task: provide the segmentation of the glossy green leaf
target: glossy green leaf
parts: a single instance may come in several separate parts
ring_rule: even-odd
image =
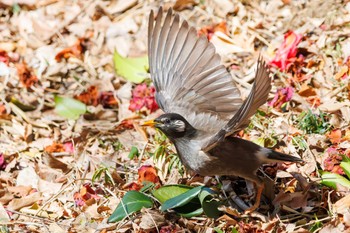
[[[350,181],[344,177],[338,174],[332,173],[330,172],[320,171],[322,180],[321,183],[322,184],[332,188],[337,189],[337,184],[339,184],[345,187],[350,188]]]
[[[194,198],[198,195],[204,186],[198,186],[188,191],[173,198],[169,199],[166,201],[164,203],[161,207],[161,211],[165,211],[169,209],[171,209],[182,206],[188,203]]]
[[[120,55],[116,50],[114,53],[113,60],[115,68],[117,74],[132,82],[136,83],[140,83],[144,81],[144,80],[147,76],[148,62],[148,58],[147,56],[135,58],[125,58]]]
[[[124,196],[119,204],[108,220],[109,223],[116,222],[117,222],[123,219],[127,216],[142,209],[143,207],[147,208],[151,208],[153,205],[151,198],[150,198],[144,194],[137,191],[128,191]]]
[[[166,185],[168,186],[163,186],[158,189],[153,191],[152,193],[157,200],[161,203],[163,204],[166,201],[177,196],[186,192],[193,188],[194,187],[182,185]]]
[[[205,187],[204,187],[200,193],[199,195],[199,199],[202,206],[204,212],[208,217],[213,218],[217,218],[220,216],[220,212],[218,209],[218,208],[221,204],[221,202],[214,199],[213,196],[213,195],[215,192],[209,188]]]
[[[55,112],[59,115],[66,118],[71,119],[78,119],[80,115],[86,113],[86,105],[83,103],[79,101],[72,98],[66,97],[55,96],[54,98],[55,104]]]
[[[350,162],[344,162],[344,161],[340,163],[340,167],[342,168],[346,175],[347,175],[348,179],[350,179]]]
[[[179,213],[182,217],[189,218],[201,215],[203,213],[203,209],[202,208],[198,208],[200,209],[197,209],[191,212],[185,213]]]

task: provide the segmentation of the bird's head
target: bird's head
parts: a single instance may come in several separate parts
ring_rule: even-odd
[[[172,139],[180,138],[186,136],[190,137],[195,135],[196,131],[197,130],[193,127],[191,125],[185,118],[178,114],[174,113],[166,113],[153,120],[145,122],[143,125],[153,125],[157,128],[161,130],[165,135]]]

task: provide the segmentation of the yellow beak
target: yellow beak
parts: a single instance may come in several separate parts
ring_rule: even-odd
[[[153,126],[157,123],[153,120],[148,120],[150,121],[147,121],[140,125],[143,126]]]

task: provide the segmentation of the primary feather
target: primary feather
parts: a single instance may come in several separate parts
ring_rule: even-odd
[[[233,116],[238,110],[243,102],[239,91],[226,69],[221,63],[221,58],[215,51],[213,44],[209,42],[204,36],[198,37],[195,29],[189,26],[186,21],[180,22],[180,18],[178,14],[173,15],[171,8],[164,18],[161,7],[155,20],[153,11],[150,15],[148,31],[149,61],[151,76],[156,89],[156,100],[161,109],[166,112],[178,113],[188,120],[189,123],[199,130],[205,130],[215,133],[219,127],[223,127]]]

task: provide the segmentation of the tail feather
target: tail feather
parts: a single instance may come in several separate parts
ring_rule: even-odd
[[[269,152],[267,154],[267,159],[277,161],[295,162],[304,162],[303,160],[297,157],[289,155],[275,151],[271,150],[269,150]]]

